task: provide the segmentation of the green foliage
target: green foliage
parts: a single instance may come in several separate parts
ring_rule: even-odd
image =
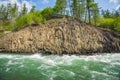
[[[44,9],[41,13],[44,18],[48,20],[49,19],[51,19],[54,13],[53,9],[50,7],[48,7]]]
[[[26,26],[32,23],[31,16],[29,15],[25,15],[27,16],[23,16],[17,19],[14,25],[15,26],[15,30],[17,30]],[[28,18],[28,16],[29,16],[29,17]]]
[[[98,26],[105,28],[111,29],[116,31],[119,32],[120,32],[120,17],[116,18],[117,19],[113,18],[101,18],[99,24],[98,22]]]
[[[18,7],[16,3],[12,6],[14,7],[11,9],[11,16],[12,18],[16,18],[18,15]]]
[[[37,24],[42,23],[44,19],[47,20],[42,16],[41,11],[36,11],[38,12],[35,12],[31,14],[33,21],[33,23]]]
[[[18,16],[18,7],[16,3],[12,5],[13,4],[8,3],[7,6],[1,5],[0,8],[0,19],[4,21],[13,19],[14,18]]]
[[[114,31],[115,30],[119,32],[120,32],[120,17],[119,17],[115,19],[113,23],[114,27]]]
[[[23,8],[20,14],[21,16],[26,15],[28,10],[27,9],[25,2],[23,5]]]
[[[4,21],[4,23],[1,19],[0,22],[0,30],[7,31],[11,31],[13,28],[12,29],[13,25],[12,27],[13,23],[10,21]]]
[[[113,29],[113,25],[114,19],[112,18],[101,18],[99,24],[99,26],[106,28]]]
[[[34,24],[38,24],[43,22],[44,20],[44,19],[41,14],[41,12],[33,12],[35,13],[30,13],[24,16],[18,18],[15,23],[14,25],[15,29],[13,30],[18,30],[25,27],[34,23]]]
[[[55,13],[58,14],[65,15],[65,10],[67,6],[67,4],[66,0],[57,0],[54,8]]]
[[[35,6],[31,6],[33,7],[31,8],[30,13],[36,12],[35,11]]]
[[[102,10],[102,16],[105,18],[116,18],[120,16],[120,10],[118,9],[119,10],[115,10],[111,12],[109,11],[111,10]]]
[[[111,12],[108,10],[102,10],[102,14],[104,18],[111,18],[112,16]]]
[[[104,11],[102,11],[102,16],[99,15],[99,11],[98,4],[93,1],[95,0],[56,0],[56,4],[55,4],[54,8],[48,7],[46,8],[42,11],[35,11],[35,7],[34,5],[28,14],[28,8],[27,10],[26,4],[24,4],[22,9],[20,13],[18,10],[18,8],[17,4],[7,4],[7,6],[1,5],[0,8],[0,30],[3,31],[7,31],[18,30],[32,24],[46,23],[46,20],[48,20],[56,16],[57,17],[63,17],[64,15],[69,16],[68,18],[70,18],[70,16],[73,18],[73,16],[76,18],[86,22],[106,28],[114,30],[120,32],[120,10],[117,10],[112,12],[108,10]]]
[[[78,12],[77,14],[77,12],[79,7],[77,6],[79,5],[78,0],[72,0],[72,4],[71,5],[73,13],[73,16],[76,17],[77,17]]]
[[[43,17],[42,23],[45,24],[46,23],[46,19],[44,18]]]
[[[100,26],[103,26],[116,31],[119,32],[120,32],[120,10],[113,11],[111,12],[108,10],[104,11],[102,11],[102,14],[104,18],[100,20]]]

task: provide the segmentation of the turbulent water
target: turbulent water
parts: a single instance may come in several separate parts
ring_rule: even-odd
[[[30,55],[26,55],[0,54],[0,80],[120,80],[120,54],[108,54],[92,56],[79,56],[71,55],[73,56],[65,55],[61,56],[55,55],[44,55],[38,54]]]

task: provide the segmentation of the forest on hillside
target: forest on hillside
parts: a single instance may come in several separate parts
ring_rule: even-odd
[[[45,24],[47,20],[54,18],[63,17],[75,19],[78,19],[86,23],[88,23],[94,25],[98,27],[100,27],[113,30],[116,32],[120,33],[120,8],[116,10],[111,11],[109,10],[102,10],[94,0],[57,0],[54,7],[48,7],[42,10],[36,10],[36,6],[33,6],[29,12],[27,8],[25,3],[24,5],[23,3],[22,9],[19,11],[18,7],[16,3],[14,5],[9,3],[6,5],[2,4],[0,7],[0,35],[4,34],[5,31],[15,31],[25,27],[32,24]]]

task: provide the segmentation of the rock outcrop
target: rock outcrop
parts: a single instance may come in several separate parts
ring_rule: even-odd
[[[36,25],[32,25],[18,31],[6,34],[0,38],[0,52],[24,52],[33,53],[37,52],[55,54],[90,54],[97,53],[116,52],[120,52],[120,36],[118,35],[117,35],[111,31],[100,29],[91,25],[88,25],[77,20],[58,19],[52,19],[48,21],[47,22],[46,24]]]

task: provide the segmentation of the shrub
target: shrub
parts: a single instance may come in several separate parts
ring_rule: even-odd
[[[34,23],[37,24],[42,23],[44,19],[41,14],[41,12],[32,12],[34,13],[30,13],[24,16],[18,18],[15,23],[14,26],[14,30],[18,30],[25,27]]]
[[[114,19],[112,18],[101,18],[99,24],[99,26],[106,28],[113,29],[114,26],[113,25]]]
[[[44,19],[42,15],[41,16],[41,12],[37,11],[39,12],[35,12],[30,15],[34,16],[32,17],[33,21],[33,23],[39,24],[40,22],[41,24]]]
[[[47,20],[52,18],[54,12],[52,8],[50,7],[48,7],[44,9],[41,13],[44,18],[47,19]]]
[[[115,30],[119,32],[120,32],[120,17],[119,17],[115,19],[113,23],[114,27],[114,31]]]

